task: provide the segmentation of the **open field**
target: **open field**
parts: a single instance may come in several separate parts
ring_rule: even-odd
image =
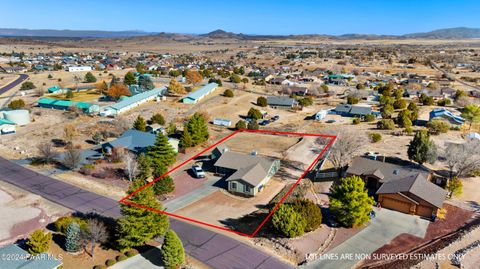
[[[50,95],[47,97],[62,100],[69,100],[75,102],[87,102],[98,101],[100,97],[104,96],[103,95],[98,93],[96,90],[88,90],[86,91],[74,92],[73,95],[74,97],[70,99],[66,98],[66,94],[60,94]]]

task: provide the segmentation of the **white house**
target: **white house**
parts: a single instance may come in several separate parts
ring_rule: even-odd
[[[119,114],[123,113],[139,106],[144,103],[156,99],[158,102],[161,98],[162,94],[164,94],[166,90],[166,87],[158,88],[140,93],[136,95],[129,97],[119,102],[105,108],[100,112],[100,116],[115,116]]]

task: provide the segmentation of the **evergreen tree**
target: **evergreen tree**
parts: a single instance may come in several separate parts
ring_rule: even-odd
[[[430,141],[430,134],[425,130],[421,130],[415,134],[414,138],[410,143],[407,151],[409,159],[420,164],[426,163],[424,162],[434,163],[437,157],[437,150],[435,145],[431,139]]]
[[[238,130],[242,129],[246,129],[247,127],[246,122],[244,120],[240,120],[235,124],[235,128]]]
[[[129,72],[125,75],[124,80],[124,84],[129,85],[133,85],[137,83],[137,82],[133,73],[131,72]]]
[[[247,114],[247,117],[255,120],[261,119],[263,117],[261,112],[257,109],[252,107],[252,109],[251,107]]]
[[[122,217],[118,221],[117,232],[118,240],[117,242],[121,250],[127,250],[131,248],[143,245],[149,240],[157,236],[163,236],[167,230],[169,225],[168,219],[166,215],[130,205],[120,204]],[[147,187],[129,198],[129,201],[150,208],[157,210],[163,210],[163,207],[155,197],[153,189]],[[144,185],[146,181],[139,179],[135,179],[131,184],[127,192],[129,195]]]
[[[290,238],[300,236],[304,233],[307,223],[305,219],[299,213],[295,211],[291,205],[285,204],[281,204],[277,209],[273,215],[272,219],[272,223],[275,228],[281,233],[286,236]]]
[[[146,130],[146,123],[144,118],[140,116],[139,115],[135,121],[134,120],[133,128],[139,131],[143,131],[144,133]]]
[[[148,76],[143,75],[139,77],[138,82],[139,87],[143,89],[150,90],[154,89],[155,87],[152,81]]]
[[[165,175],[164,177],[158,180],[153,184],[153,188],[155,195],[164,195],[173,192],[175,188],[174,182],[170,176],[169,175]],[[154,178],[157,178],[163,175],[168,171],[166,167],[161,163],[160,163],[154,167],[154,173],[153,171]]]
[[[183,245],[181,241],[177,235],[173,230],[169,230],[165,236],[164,242],[161,249],[162,259],[167,269],[171,269],[178,268],[185,262],[185,254]]]
[[[144,155],[143,153],[138,156],[137,160],[139,173],[138,173],[137,177],[146,181],[152,178],[153,174],[153,171],[152,164],[149,158],[147,158],[145,154]]]
[[[248,123],[247,128],[250,130],[257,130],[259,129],[259,125],[256,120],[252,120]]]
[[[192,138],[188,129],[185,129],[183,132],[182,136],[180,140],[180,147],[185,149],[191,147],[192,147],[193,143]]]
[[[72,221],[69,225],[67,229],[66,235],[65,248],[68,252],[75,252],[79,251],[81,246],[80,243],[80,228],[79,224],[74,221]]]
[[[330,199],[330,209],[332,213],[340,223],[347,227],[357,227],[362,225],[369,221],[371,209],[374,202],[373,198],[369,197],[363,181],[359,176],[352,176],[351,177],[343,178],[340,182],[333,185],[330,189],[331,194]]]
[[[91,83],[96,82],[97,80],[95,76],[90,72],[88,72],[85,76],[84,80],[86,81],[84,82]]]
[[[45,233],[41,230],[36,230],[36,231],[32,233],[26,244],[27,244],[28,249],[27,249],[30,254],[35,255],[48,251],[52,238],[52,234],[48,233],[44,234]]]
[[[257,105],[262,107],[266,107],[268,105],[267,100],[265,97],[261,96],[262,97],[258,97],[257,100]]]
[[[165,125],[165,122],[166,124],[164,117],[159,113],[157,113],[153,115],[150,120],[151,123],[156,123],[160,125]]]
[[[480,106],[479,106],[475,104],[470,104],[464,107],[464,108],[461,116],[466,119],[469,123],[469,129],[471,129],[472,123],[480,122]]]
[[[150,160],[153,165],[154,169],[154,176],[160,176],[155,171],[159,165],[164,165],[162,166],[168,167],[174,163],[175,163],[177,154],[172,147],[168,141],[168,139],[165,135],[160,132],[157,136],[156,140],[154,145],[148,148],[147,156]]]
[[[186,126],[186,128],[190,134],[192,138],[193,146],[197,145],[204,142],[208,140],[209,136],[208,128],[206,122],[204,118],[201,114],[197,113],[195,113],[189,120]]]

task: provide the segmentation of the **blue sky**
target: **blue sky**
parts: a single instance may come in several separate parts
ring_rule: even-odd
[[[480,28],[480,0],[435,0],[347,0],[343,1],[303,0],[224,0],[220,1],[208,0],[183,0],[179,1],[141,0],[126,1],[122,0],[62,0],[2,0],[0,6],[0,28],[59,29],[88,30],[140,30],[156,32],[205,33],[216,29],[249,34],[334,34],[357,33],[380,34],[401,34],[428,31],[436,29],[462,26]]]

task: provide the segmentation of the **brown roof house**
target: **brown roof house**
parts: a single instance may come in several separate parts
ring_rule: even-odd
[[[418,215],[424,217],[431,218],[438,215],[438,210],[442,208],[443,203],[447,196],[447,191],[431,182],[432,174],[427,171],[398,165],[374,160],[362,157],[356,157],[347,170],[347,175],[355,175],[361,177],[365,182],[370,194],[375,194],[382,207],[409,214]]]
[[[227,186],[228,191],[234,193],[246,196],[255,196],[262,191],[270,179],[278,170],[280,166],[279,160],[263,156],[259,156],[254,152],[248,154],[230,151],[227,147],[223,146],[214,149],[212,153],[212,157],[215,161],[214,165],[218,173],[225,174],[228,187]]]

